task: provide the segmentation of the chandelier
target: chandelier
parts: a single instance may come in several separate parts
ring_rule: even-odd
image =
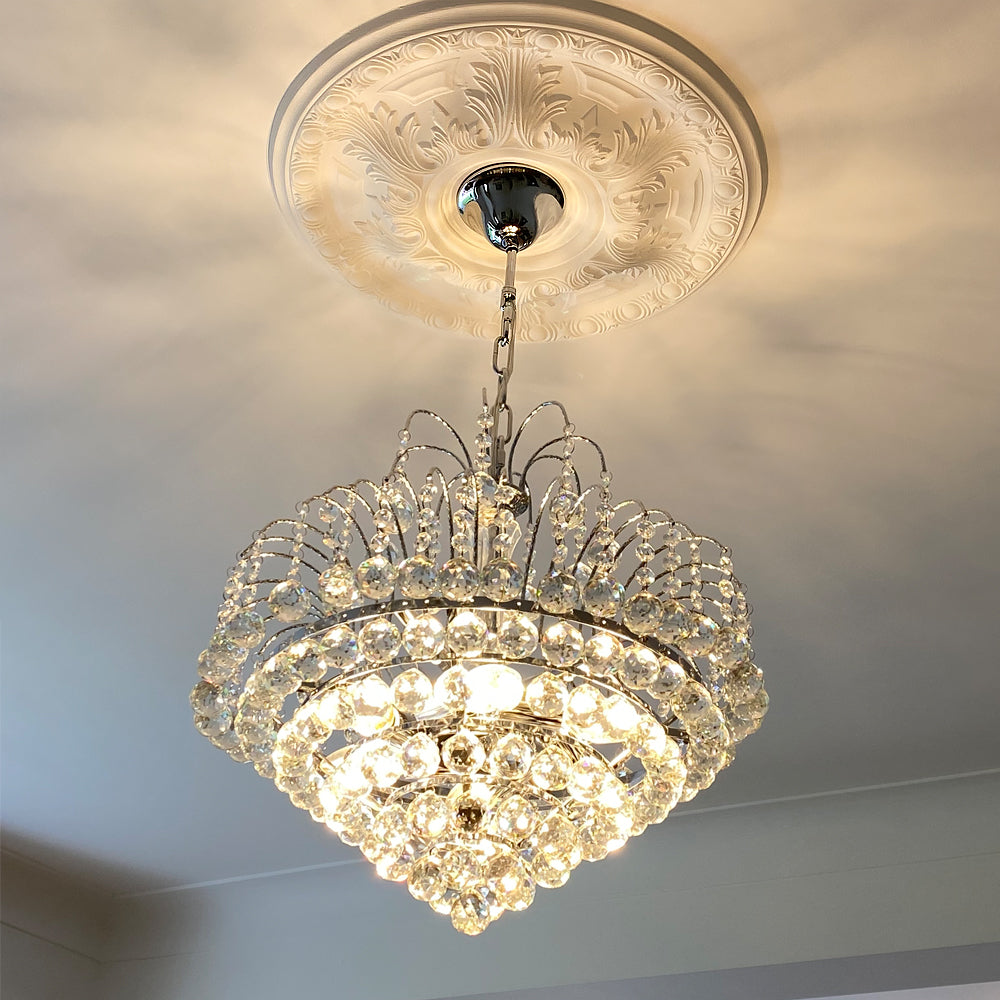
[[[595,331],[574,314],[579,302],[536,277],[522,317],[514,273],[525,250],[558,257],[558,233],[593,285],[612,275],[590,315],[620,314],[648,278],[636,261],[613,272],[584,260],[565,225],[588,191],[582,146],[597,144],[589,170],[622,224],[648,228],[649,187],[620,194],[638,171],[659,171],[662,191],[682,189],[664,164],[699,168],[713,183],[697,209],[709,219],[673,282],[685,294],[715,269],[698,265],[718,218],[729,218],[726,253],[746,234],[763,192],[746,151],[746,121],[714,67],[691,63],[690,46],[642,22],[644,45],[596,7],[584,14],[556,7],[562,42],[534,5],[509,3],[487,8],[434,8],[376,23],[309,66],[283,102],[271,141],[280,198],[321,253],[356,279],[329,239],[344,223],[336,160],[361,162],[371,204],[353,249],[397,238],[400,228],[385,229],[386,212],[432,215],[437,178],[462,176],[446,190],[459,244],[474,227],[496,263],[501,315],[492,354],[497,389],[484,399],[470,444],[438,414],[419,408],[406,420],[385,476],[324,490],[256,533],[228,577],[215,631],[201,656],[191,700],[197,730],[236,761],[249,762],[317,822],[363,853],[383,879],[400,882],[465,934],[478,934],[506,911],[527,909],[538,887],[561,887],[581,861],[599,861],[710,785],[767,712],[768,700],[751,649],[750,608],[726,547],[655,507],[613,496],[611,474],[599,445],[576,429],[560,402],[542,402],[516,426],[507,398],[517,341],[565,316],[577,333]],[[654,66],[657,99],[636,128],[660,144],[645,160],[596,133],[577,142],[561,116],[576,114],[569,87],[541,132],[537,111],[559,68],[587,66],[583,53],[593,36],[617,56],[633,92],[643,78],[636,51]],[[399,116],[384,102],[396,71],[412,84],[414,61],[428,72],[446,50],[454,79],[490,64],[507,68],[501,103],[491,107],[469,82],[458,98],[474,120],[466,135],[459,117],[448,132]],[[670,255],[647,238],[647,260],[661,285]],[[419,191],[400,190],[399,159],[407,159]],[[689,113],[680,128],[674,110],[702,107],[716,108],[712,119]],[[727,171],[717,166],[727,141],[735,152]],[[724,202],[739,179],[739,204]],[[729,94],[729,118],[717,111]]]

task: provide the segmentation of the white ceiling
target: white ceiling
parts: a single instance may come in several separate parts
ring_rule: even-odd
[[[98,0],[82,5],[40,0],[8,10],[0,65],[2,186],[6,574],[3,646],[3,824],[8,846],[126,893],[349,859],[353,857],[255,775],[210,748],[191,728],[186,698],[228,567],[253,530],[320,488],[383,469],[407,410],[428,404],[470,428],[480,387],[489,377],[488,347],[387,313],[324,269],[286,230],[268,191],[264,150],[272,113],[288,81],[325,44],[392,3],[238,0]],[[994,63],[1000,8],[989,0],[679,2],[658,0],[629,5],[700,44],[744,89],[765,130],[771,164],[770,191],[755,235],[723,275],[671,312],[602,339],[524,349],[511,393],[516,408],[556,395],[610,455],[619,492],[661,503],[696,527],[729,541],[755,604],[756,646],[773,701],[767,722],[698,808],[1000,768],[996,721],[1000,692],[995,622],[1000,556],[1000,382],[997,161],[1000,156],[1000,81]]]

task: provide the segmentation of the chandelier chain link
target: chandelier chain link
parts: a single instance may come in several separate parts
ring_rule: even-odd
[[[492,422],[490,475],[497,480],[501,478],[506,458],[506,448],[510,441],[513,430],[512,412],[507,402],[508,385],[513,372],[517,313],[515,275],[517,250],[511,249],[506,254],[507,261],[505,277],[500,299],[501,315],[500,333],[494,342],[492,366],[498,380],[495,400],[491,412]]]

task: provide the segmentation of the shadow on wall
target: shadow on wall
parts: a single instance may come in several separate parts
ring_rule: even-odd
[[[113,980],[137,965],[142,971],[144,1000],[177,995],[168,977],[161,984],[155,956],[145,954],[142,943],[169,940],[178,954],[193,947],[203,927],[197,906],[185,899],[183,907],[158,907],[140,920],[107,887],[121,882],[121,872],[115,877],[103,864],[4,832],[0,861],[0,975],[4,997],[13,1000],[48,1000],[70,996],[77,1000],[96,1000],[107,995]],[[123,910],[129,914],[129,921],[122,920]]]
[[[129,866],[110,863],[104,858],[99,859],[82,852],[4,827],[0,832],[0,845],[5,865],[21,862],[52,873],[60,880],[81,886],[84,890],[111,897],[119,894],[162,885],[164,876],[159,872],[142,871]],[[68,840],[72,830],[64,830]]]

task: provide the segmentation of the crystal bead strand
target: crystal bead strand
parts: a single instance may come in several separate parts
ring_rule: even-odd
[[[257,599],[257,587],[263,563],[263,540],[261,535],[258,531],[255,535],[249,551],[247,569],[245,579],[241,587],[241,605],[247,611],[255,607]]]
[[[485,399],[478,423],[480,431],[476,438],[477,456],[475,462],[480,490],[480,531],[483,542],[485,565],[482,572],[481,592],[492,600],[503,602],[515,599],[522,594],[525,576],[512,558],[514,548],[521,535],[515,515],[503,502],[503,493],[509,486],[500,489],[489,474],[492,416]]]
[[[392,470],[383,485],[383,494],[388,497],[393,513],[393,523],[391,528],[395,528],[401,542],[404,534],[412,527],[414,512],[407,494],[413,496],[406,473],[406,465],[409,459],[410,431],[404,427],[398,433],[399,446]]]
[[[579,501],[576,491],[575,472],[573,462],[574,442],[572,436],[575,429],[571,423],[567,423],[563,430],[562,465],[558,492],[552,503],[550,510],[555,545],[553,550],[551,567],[553,571],[564,571],[569,554],[569,549],[566,540],[576,514],[576,507]]]
[[[218,612],[218,624],[224,628],[238,613],[242,607],[242,583],[249,564],[249,559],[245,556],[231,570],[223,591],[223,600]]]
[[[679,544],[683,536],[680,528],[676,523],[672,523],[666,530],[664,541],[663,565],[668,574],[665,578],[665,590],[670,597],[677,598],[681,592],[681,582],[675,573],[682,566],[682,558],[677,550]]]
[[[751,610],[744,590],[741,588],[736,591],[735,603],[736,613],[734,621],[734,627],[742,634],[749,638],[752,634],[752,627],[749,620]]]
[[[491,558],[484,568],[482,576],[482,592],[491,599],[500,602],[514,600],[521,595],[524,585],[524,576],[520,568],[513,559],[513,553],[520,536],[520,530],[515,516],[509,508],[502,506],[497,508],[492,520],[490,528],[493,534],[491,545]]]
[[[585,610],[601,618],[613,618],[619,613],[624,597],[624,589],[614,576],[614,569],[618,554],[618,547],[612,525],[614,513],[611,490],[612,474],[605,469],[601,474],[601,484],[596,512],[597,522],[594,538],[597,551],[594,561],[594,572],[584,589],[583,598]]]
[[[565,423],[563,430],[563,440],[561,473],[549,506],[549,515],[553,544],[549,570],[538,589],[538,602],[545,610],[555,614],[566,614],[577,604],[580,594],[576,578],[565,569],[569,554],[567,535],[574,524],[578,524],[576,481],[572,459],[574,448],[573,434],[575,429],[571,423]]]
[[[477,422],[479,430],[474,440],[475,454],[473,461],[473,480],[475,484],[475,501],[477,517],[477,534],[478,548],[474,560],[478,566],[483,567],[490,559],[491,541],[494,533],[493,524],[497,509],[496,504],[497,484],[490,474],[491,458],[491,438],[492,416],[487,402],[485,398]]]
[[[272,614],[276,619],[285,622],[299,621],[308,614],[310,605],[309,594],[300,579],[301,552],[308,527],[307,518],[309,507],[308,502],[300,503],[297,509],[298,517],[294,523],[288,570],[285,579],[277,584],[272,590],[267,601]]]
[[[370,599],[380,601],[387,600],[392,597],[398,572],[389,555],[389,535],[395,524],[395,517],[389,494],[388,480],[378,492],[379,507],[373,519],[375,529],[368,543],[370,555],[359,564],[357,572],[358,587],[363,595]]]
[[[639,540],[634,553],[640,564],[632,577],[641,590],[627,601],[623,610],[623,620],[627,627],[637,635],[650,635],[656,632],[660,625],[663,613],[661,601],[650,590],[655,581],[655,573],[651,565],[656,553],[649,541],[656,530],[648,514],[645,510],[636,525],[636,535]]]
[[[736,588],[733,579],[732,560],[724,548],[719,560],[719,567],[720,579],[715,584],[720,596],[720,616],[726,624],[730,624],[734,621],[733,600],[736,592]]]
[[[297,518],[294,525],[292,543],[290,551],[290,563],[287,578],[297,583],[301,583],[301,571],[302,551],[306,534],[308,529],[309,502],[303,502],[296,507]]]
[[[348,491],[343,503],[339,503],[331,497],[326,497],[319,516],[326,526],[323,537],[323,545],[331,550],[331,562],[319,576],[318,585],[320,599],[327,608],[334,611],[346,610],[355,604],[359,595],[354,571],[350,563],[350,550],[353,543],[353,535],[349,527],[354,505],[354,491]]]
[[[250,653],[264,641],[266,633],[263,619],[255,609],[257,584],[262,564],[262,539],[257,533],[246,555],[242,558],[233,572],[231,594],[227,596],[220,612],[220,623],[226,617],[224,629],[228,637],[239,644]]]
[[[403,597],[420,599],[430,597],[435,591],[437,584],[436,560],[440,534],[437,515],[433,506],[437,490],[432,476],[428,475],[418,495],[417,532],[414,541],[414,555],[402,563],[399,569],[398,584]]]
[[[578,477],[573,462],[575,447],[575,425],[568,423],[564,426],[563,463],[561,475],[561,488],[574,498],[569,512],[567,534],[563,544],[567,546],[567,561],[578,554],[585,534],[586,516],[585,498],[579,491]]]
[[[235,641],[249,652],[262,642],[265,636],[264,621],[254,609],[256,598],[256,586],[262,563],[262,542],[258,533],[249,548],[232,571],[224,593],[224,600],[219,612],[219,622],[221,629],[231,641]]]
[[[248,650],[242,642],[231,636],[228,628],[219,621],[206,649],[198,656],[198,672],[203,679],[213,685],[221,685],[238,671],[248,654]]]
[[[471,601],[478,590],[480,575],[475,561],[476,555],[477,515],[478,507],[476,482],[472,471],[468,470],[463,475],[455,492],[455,499],[459,506],[452,514],[451,537],[451,558],[445,562],[440,571],[439,582],[442,595],[447,599],[459,602]]]
[[[597,510],[598,530],[596,537],[600,550],[597,560],[598,569],[603,573],[607,574],[612,571],[618,554],[618,547],[611,526],[614,511],[612,505],[612,495],[610,487],[612,480],[612,474],[607,470],[603,470],[600,478],[601,486],[599,494],[599,502]]]
[[[689,543],[690,550],[689,565],[690,580],[689,597],[690,608],[699,612],[703,610],[702,583],[702,563],[700,542],[696,539],[692,538]]]
[[[473,462],[473,470],[481,476],[488,473],[491,457],[490,453],[492,418],[489,406],[485,399],[477,421],[479,432],[476,436],[474,441],[476,452]]]
[[[405,427],[400,429],[398,436],[398,441],[399,445],[393,467],[393,472],[400,477],[405,477],[405,466],[409,457],[409,445],[411,438],[410,431]]]

